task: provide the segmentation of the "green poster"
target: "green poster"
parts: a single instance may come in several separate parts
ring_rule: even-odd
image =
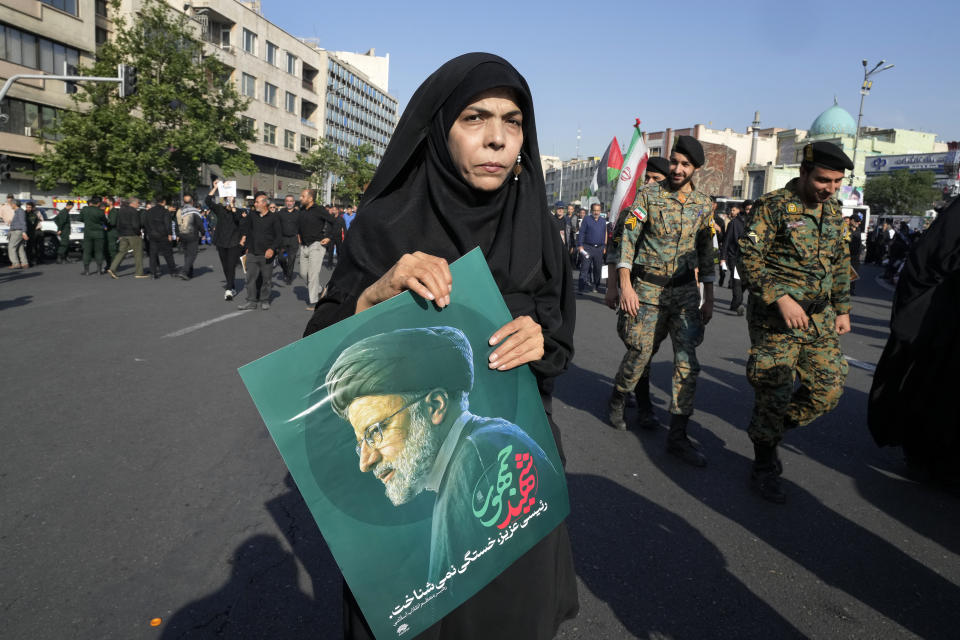
[[[381,639],[417,635],[481,589],[562,521],[569,511],[564,474],[532,372],[525,366],[507,372],[488,369],[489,337],[512,319],[479,249],[452,264],[453,287],[450,305],[441,310],[409,291],[240,368],[240,373],[262,417],[375,635]]]

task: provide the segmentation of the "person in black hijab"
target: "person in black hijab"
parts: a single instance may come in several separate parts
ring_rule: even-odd
[[[479,246],[514,320],[494,333],[489,367],[504,371],[527,363],[534,373],[560,455],[564,459],[559,430],[551,417],[551,401],[554,378],[565,370],[572,356],[575,309],[570,266],[548,212],[530,90],[524,78],[504,59],[488,53],[471,53],[454,58],[439,68],[418,88],[405,110],[347,236],[345,253],[304,332],[307,336],[408,289],[444,307],[453,295],[469,296],[469,291],[453,288],[448,264]],[[432,639],[553,638],[561,622],[575,616],[579,608],[569,536],[564,522],[494,580],[419,637]],[[344,631],[347,638],[373,637],[352,594],[344,582]]]
[[[908,462],[923,467],[955,493],[960,494],[960,413],[956,408],[956,373],[960,355],[960,334],[955,327],[960,313],[960,199],[955,199],[952,204],[940,213],[925,234],[912,246],[900,275],[894,298],[889,337],[875,373],[869,398],[868,424],[877,445],[902,446]]]

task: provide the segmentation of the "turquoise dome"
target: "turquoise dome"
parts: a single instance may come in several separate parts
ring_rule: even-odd
[[[832,136],[843,135],[856,136],[856,122],[847,111],[835,103],[835,104],[823,112],[815,119],[810,128],[808,134],[810,136]]]

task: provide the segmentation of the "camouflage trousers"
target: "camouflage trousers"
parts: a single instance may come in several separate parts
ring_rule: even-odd
[[[786,429],[807,424],[836,407],[842,394],[843,386],[849,368],[840,348],[838,336],[834,333],[825,335],[809,342],[758,327],[750,327],[751,346],[746,369],[748,380],[755,390],[755,402],[748,430],[749,437],[753,443],[775,445],[780,442]],[[799,387],[795,382],[799,376]]]
[[[623,394],[632,392],[648,367],[651,358],[667,335],[670,335],[674,353],[674,369],[672,379],[670,413],[690,416],[693,412],[693,402],[700,366],[694,349],[703,341],[703,327],[699,310],[699,292],[696,286],[692,285],[663,289],[659,305],[641,302],[636,317],[632,317],[622,311],[618,314],[617,332],[627,349],[615,378],[615,389]]]

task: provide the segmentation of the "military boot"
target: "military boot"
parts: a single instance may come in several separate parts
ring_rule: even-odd
[[[779,504],[785,503],[786,495],[782,490],[779,477],[782,472],[782,466],[778,458],[775,445],[754,443],[755,458],[751,475],[751,484],[754,490],[764,499]]]
[[[624,415],[626,398],[627,394],[620,392],[615,387],[609,400],[608,411],[608,415],[610,423],[619,430],[626,431],[627,427]]]
[[[672,414],[667,444],[667,451],[671,454],[677,457],[686,463],[698,467],[705,467],[707,464],[707,460],[703,453],[690,441],[686,433],[689,416]]]
[[[635,388],[634,393],[638,410],[638,415],[636,421],[637,426],[645,430],[655,430],[660,428],[660,423],[654,413],[652,403],[650,398],[649,381],[647,378],[642,378]]]

